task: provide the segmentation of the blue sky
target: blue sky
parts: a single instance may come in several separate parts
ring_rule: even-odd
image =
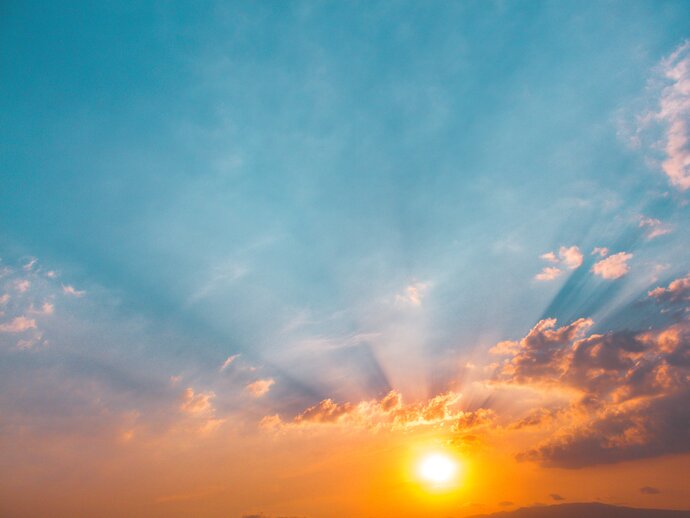
[[[174,398],[162,388],[172,375],[223,393],[221,405],[244,405],[218,370],[235,353],[247,364],[239,386],[257,377],[274,381],[265,404],[275,410],[298,409],[324,398],[375,398],[396,387],[413,397],[429,397],[449,386],[464,364],[498,341],[522,337],[541,318],[555,317],[563,324],[581,317],[594,318],[596,330],[641,330],[676,317],[650,310],[646,292],[688,272],[688,195],[664,174],[663,123],[643,125],[644,115],[657,110],[664,91],[663,62],[690,37],[687,2],[641,2],[72,2],[5,2],[0,9],[0,255],[16,286],[23,266],[38,257],[28,276],[55,270],[59,278],[32,280],[34,306],[51,299],[63,321],[44,324],[52,344],[48,360],[5,353],[5,369],[17,375],[58,364],[73,376],[113,381],[105,391],[127,408],[133,398]],[[610,280],[592,273],[595,246],[631,255],[625,274]],[[583,256],[573,269],[557,253],[574,245]],[[550,282],[534,278],[549,265],[561,272]],[[554,260],[539,257],[553,250]]]

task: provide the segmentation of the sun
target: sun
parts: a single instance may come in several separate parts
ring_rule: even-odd
[[[418,476],[424,481],[433,485],[444,485],[453,482],[456,477],[458,470],[458,464],[456,460],[450,456],[442,453],[430,453],[421,458],[418,464],[417,469]]]

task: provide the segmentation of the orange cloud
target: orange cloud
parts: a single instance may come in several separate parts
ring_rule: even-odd
[[[245,389],[253,396],[257,398],[261,397],[268,393],[271,387],[275,382],[275,380],[268,378],[270,379],[260,379],[248,384]]]
[[[676,279],[669,284],[667,288],[658,287],[648,293],[649,296],[663,302],[675,303],[683,301],[690,301],[690,274],[689,274],[682,278]]]
[[[533,460],[545,465],[570,468],[687,451],[690,447],[690,409],[687,404],[690,397],[690,323],[681,322],[656,331],[634,332],[626,331],[586,335],[593,322],[589,319],[581,319],[557,329],[555,319],[547,319],[539,322],[522,341],[497,343],[494,352],[508,357],[495,370],[496,381],[517,385],[561,387],[571,391],[571,400],[564,408],[552,410],[540,409],[511,425],[512,430],[543,423],[545,419],[557,423],[557,431],[542,444],[518,455],[518,460]]]

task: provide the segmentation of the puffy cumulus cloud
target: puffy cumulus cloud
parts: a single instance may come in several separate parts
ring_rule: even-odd
[[[27,262],[4,266],[0,270],[0,289],[0,331],[3,335],[0,344],[24,350],[31,349],[38,345],[47,346],[50,341],[44,337],[44,325],[55,312],[55,298],[60,292],[60,288],[50,279],[45,277],[37,266],[37,260],[32,258]]]
[[[404,305],[421,306],[423,297],[425,296],[429,288],[429,284],[424,282],[414,282],[406,287],[402,293],[396,295],[396,303]]]
[[[581,266],[583,261],[583,255],[577,246],[571,246],[569,247],[561,246],[558,251],[558,255],[554,252],[548,252],[540,256],[540,258],[557,266],[547,266],[543,268],[541,272],[536,275],[535,279],[539,281],[547,281],[555,279],[563,273],[566,269],[573,270]]]
[[[518,459],[536,461],[544,465],[571,468],[689,451],[690,444],[690,322],[680,322],[659,330],[636,332],[623,331],[604,334],[588,334],[593,321],[583,318],[558,328],[555,319],[541,320],[521,341],[499,343],[493,352],[506,357],[497,367],[494,376],[496,382],[528,386],[563,388],[571,394],[569,403],[555,412],[539,411],[532,416],[533,421],[540,423],[545,418],[553,419],[555,432],[545,442],[518,455]],[[522,421],[520,428],[531,423]]]
[[[549,281],[555,279],[563,273],[559,268],[555,267],[544,267],[541,272],[538,273],[535,277],[536,280],[541,281]]]
[[[190,417],[190,422],[177,424],[178,428],[183,429],[188,429],[198,435],[207,435],[217,430],[225,421],[225,419],[217,418],[213,404],[216,395],[213,391],[199,392],[195,392],[192,387],[187,387],[183,393],[180,408],[181,411]]]
[[[215,393],[211,391],[196,393],[192,387],[187,387],[184,391],[180,408],[183,411],[190,414],[205,414],[213,411],[212,401],[215,397]]]
[[[654,117],[665,126],[665,136],[663,145],[666,157],[661,166],[663,171],[668,177],[672,185],[683,191],[690,189],[690,130],[688,126],[690,119],[690,42],[687,41],[661,62],[661,72],[669,84],[662,90],[659,108]]]
[[[650,240],[660,236],[666,235],[672,233],[672,228],[667,224],[657,219],[648,217],[642,216],[639,221],[638,227],[644,229],[646,238]]]
[[[505,341],[501,342],[491,349],[491,354],[512,356],[510,360],[505,362],[499,369],[502,376],[515,382],[525,383],[543,381],[547,380],[551,377],[556,377],[561,371],[567,355],[567,346],[580,337],[593,325],[592,320],[581,318],[570,324],[556,329],[556,319],[542,319],[521,341]]]
[[[667,287],[658,287],[648,293],[649,296],[661,302],[673,303],[686,302],[690,302],[690,273],[684,277],[673,280]]]
[[[592,267],[591,271],[602,278],[608,280],[613,280],[618,279],[626,275],[629,271],[628,261],[633,258],[633,254],[624,252],[620,252],[609,256],[595,263]]]
[[[591,255],[598,255],[601,257],[606,257],[609,253],[609,249],[605,247],[595,247],[592,251]]]
[[[569,269],[575,269],[582,265],[583,260],[583,256],[578,247],[576,246],[572,246],[570,247],[560,247],[559,252],[559,256],[561,263]]]
[[[440,394],[425,401],[410,403],[405,403],[402,396],[398,391],[393,390],[380,399],[365,400],[355,403],[348,402],[338,403],[330,399],[323,400],[299,413],[285,422],[278,414],[264,417],[259,425],[263,428],[271,430],[284,430],[317,426],[326,424],[368,429],[405,429],[422,426],[450,425],[453,432],[460,432],[484,426],[492,422],[495,416],[491,410],[482,409],[469,413],[458,408],[461,395],[453,391]]]
[[[7,333],[20,333],[32,329],[36,329],[37,325],[34,319],[27,318],[23,316],[19,316],[14,318],[8,322],[0,324],[0,332]]]
[[[269,392],[271,388],[275,383],[274,379],[269,378],[267,379],[260,379],[252,382],[247,385],[246,389],[253,397],[258,398],[263,396]]]

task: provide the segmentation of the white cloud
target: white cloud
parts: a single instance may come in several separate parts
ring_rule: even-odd
[[[633,257],[633,254],[624,252],[620,252],[601,260],[594,264],[591,270],[594,274],[608,280],[612,280],[620,278],[624,276],[628,273],[629,269],[628,261]]]
[[[535,279],[539,281],[549,281],[554,279],[561,275],[566,269],[573,270],[581,266],[583,259],[583,255],[578,246],[571,246],[569,247],[561,246],[558,251],[558,256],[555,252],[551,251],[541,255],[540,258],[558,266],[548,266],[543,268],[541,272],[536,275]]]

